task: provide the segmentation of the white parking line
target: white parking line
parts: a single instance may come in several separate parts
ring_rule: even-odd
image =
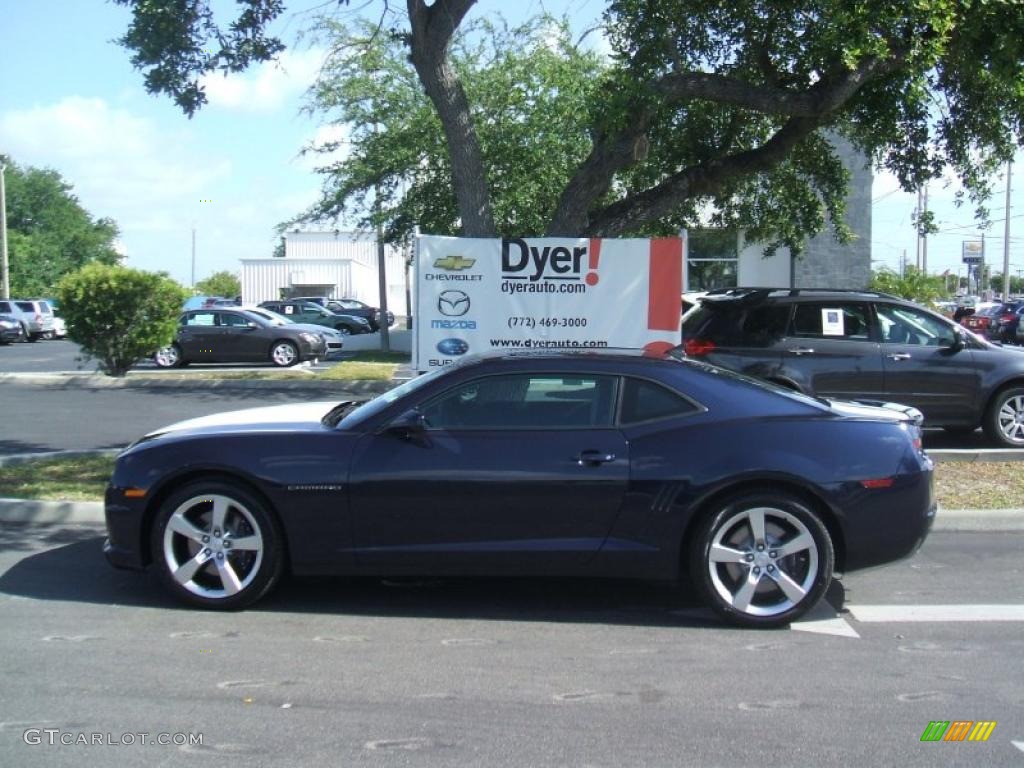
[[[839,617],[835,609],[827,601],[823,600],[805,614],[802,620],[790,624],[790,630],[855,638],[861,637],[844,619]]]
[[[1024,741],[1014,741],[1016,740],[1010,742],[1023,753],[1024,751]]]
[[[931,622],[1024,622],[1024,604],[963,604],[961,605],[848,605],[847,608],[856,620],[867,623]]]

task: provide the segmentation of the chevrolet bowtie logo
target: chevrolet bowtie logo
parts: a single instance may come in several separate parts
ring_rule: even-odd
[[[471,268],[475,263],[476,259],[466,258],[458,255],[454,255],[436,259],[433,265],[436,268],[448,271],[459,271]]]

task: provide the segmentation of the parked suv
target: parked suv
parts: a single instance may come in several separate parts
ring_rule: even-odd
[[[42,300],[0,300],[0,314],[11,315],[18,319],[23,328],[25,337],[28,341],[35,342],[42,338],[52,337],[54,329],[53,313],[48,303]]]
[[[355,299],[347,298],[338,299],[322,296],[315,296],[311,297],[295,297],[295,301],[308,301],[316,303],[334,312],[366,318],[373,332],[379,331],[381,312],[379,308],[371,306]],[[392,326],[396,320],[393,312],[387,311],[388,327]]]
[[[1007,447],[1024,447],[1024,350],[995,345],[928,309],[886,294],[835,290],[737,288],[710,292],[683,320],[683,350],[687,355],[809,394],[833,398],[899,402],[920,409],[925,417],[925,425],[941,427],[954,432],[967,432],[981,426],[990,438]]]
[[[371,324],[364,318],[347,314],[337,314],[316,303],[297,299],[261,302],[259,306],[284,316],[298,323],[315,324],[333,328],[344,334],[371,333]]]

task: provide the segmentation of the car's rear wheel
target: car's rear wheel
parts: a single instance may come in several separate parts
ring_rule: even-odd
[[[1005,447],[1016,448],[1024,448],[1024,388],[1014,387],[1005,390],[997,394],[989,406],[985,416],[984,429],[987,436],[992,440]]]
[[[280,578],[284,565],[283,538],[271,513],[254,495],[234,483],[218,481],[192,483],[168,498],[161,507],[153,526],[151,540],[152,558],[162,582],[179,599],[200,607],[223,609],[238,609],[251,604],[268,592]]]
[[[157,366],[163,368],[171,368],[180,367],[184,364],[180,348],[176,344],[172,344],[157,351],[154,356],[154,361]]]
[[[765,490],[740,494],[724,501],[704,523],[694,541],[690,563],[692,580],[712,608],[730,622],[749,627],[766,628],[782,626],[796,620],[820,600],[831,582],[834,564],[834,554],[831,539],[822,521],[801,499],[788,493]]]
[[[297,347],[292,342],[286,341],[279,341],[274,343],[271,350],[271,359],[274,364],[281,367],[287,367],[293,365],[298,362],[299,354]]]

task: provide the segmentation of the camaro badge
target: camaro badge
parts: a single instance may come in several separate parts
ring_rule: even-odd
[[[302,484],[300,485],[289,485],[285,487],[289,491],[338,491],[344,489],[344,484]]]

